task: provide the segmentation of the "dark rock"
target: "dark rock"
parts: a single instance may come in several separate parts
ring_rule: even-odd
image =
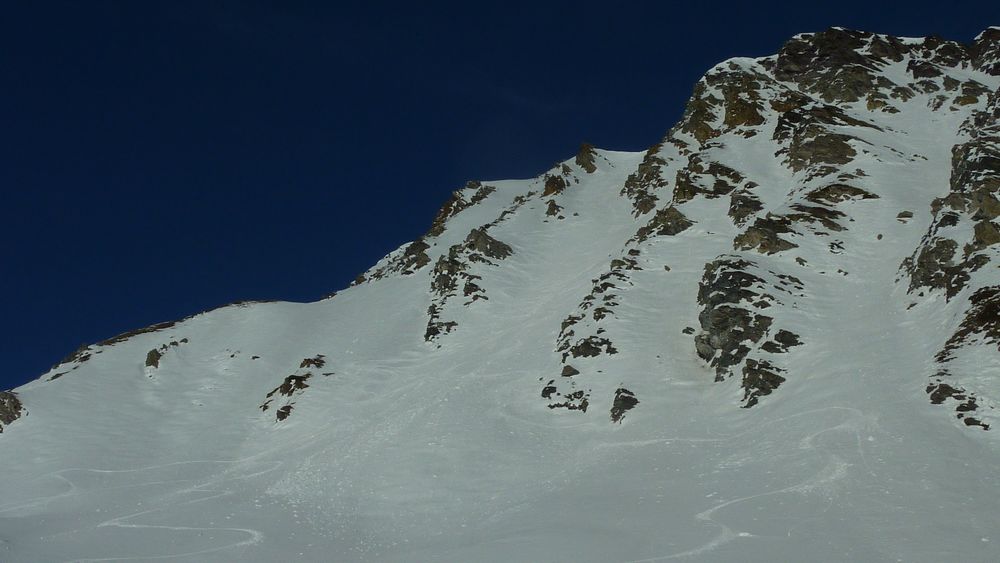
[[[468,264],[460,260],[458,252],[461,247],[453,246],[447,255],[440,256],[432,272],[431,292],[440,297],[443,297],[455,292],[457,288],[458,278],[459,273],[467,269]]]
[[[81,346],[55,364],[52,369],[54,369],[65,364],[72,363],[80,363],[88,361],[92,356],[92,351],[90,345],[81,345]]]
[[[850,163],[857,154],[849,142],[854,138],[844,134],[823,132],[814,130],[812,135],[795,136],[788,148],[788,164],[795,171],[800,171],[808,167],[819,164],[834,165],[838,166]]]
[[[568,351],[563,354],[564,361],[570,355],[575,358],[582,357],[595,357],[605,353],[610,355],[618,352],[609,339],[594,336],[590,336],[577,342],[576,344],[569,347]]]
[[[978,38],[970,49],[970,54],[973,67],[981,71],[994,76],[1000,76],[1000,29],[992,27],[984,31]]]
[[[419,239],[408,245],[405,249],[401,266],[401,272],[408,275],[429,264],[430,260],[425,251],[431,247],[425,241]]]
[[[967,426],[979,426],[983,428],[983,430],[989,430],[990,426],[984,423],[978,419],[971,417],[965,417],[963,421]]]
[[[9,425],[22,416],[25,412],[24,408],[17,396],[13,391],[0,391],[0,433],[2,433],[5,425]]]
[[[942,71],[937,66],[932,63],[913,59],[908,62],[906,70],[916,79],[925,78],[933,78],[943,75]]]
[[[680,233],[692,226],[694,223],[675,207],[671,206],[658,211],[650,221],[644,226],[639,229],[634,237],[636,241],[641,242],[646,240],[653,235],[659,235],[672,236]]]
[[[974,227],[973,247],[977,250],[999,243],[1000,243],[1000,232],[997,225],[991,221],[984,220],[976,223]]]
[[[321,354],[318,354],[312,358],[307,358],[303,359],[300,363],[300,368],[307,368],[311,367],[318,368],[322,368],[326,365],[325,355]]]
[[[728,214],[733,220],[735,225],[742,225],[750,215],[757,213],[763,209],[763,205],[757,197],[747,192],[736,192],[731,195],[730,206]]]
[[[579,374],[580,372],[571,365],[564,365],[561,372],[561,376],[566,377],[571,377]]]
[[[511,255],[514,252],[510,246],[489,236],[484,229],[477,228],[471,231],[465,241],[465,247],[470,250],[480,253],[488,257],[496,259],[503,259]]]
[[[723,379],[729,368],[740,363],[750,350],[749,344],[758,343],[772,325],[772,318],[738,307],[727,305],[722,305],[703,310],[699,317],[703,333],[696,341],[696,348],[701,356],[706,359],[703,351],[706,346],[713,351],[711,365],[717,369],[717,380]]]
[[[802,345],[798,335],[789,331],[780,328],[773,339],[786,348]]]
[[[744,390],[744,408],[749,408],[756,405],[760,397],[770,394],[787,379],[779,374],[785,372],[766,361],[760,360],[748,359],[743,369],[743,377],[741,386]]]
[[[745,177],[738,171],[714,161],[704,161],[699,153],[689,157],[687,166],[678,170],[675,179],[674,202],[678,204],[686,202],[699,195],[709,199],[713,199],[732,193],[737,187],[745,182]],[[754,186],[747,182],[746,189],[750,189]]]
[[[749,303],[761,297],[756,287],[764,283],[761,278],[748,272],[752,264],[746,260],[724,258],[708,263],[699,287],[698,302],[704,306],[699,316],[702,333],[695,337],[695,345],[698,355],[716,369],[716,380],[723,380],[730,372],[730,368],[740,363],[755,344],[760,341],[770,328],[773,319],[742,307],[741,303]]]
[[[468,297],[472,296],[473,300],[480,299],[488,299],[483,293],[483,289],[478,285],[471,281],[467,281],[463,287],[463,296]]]
[[[951,359],[952,351],[970,342],[974,336],[981,336],[984,342],[989,342],[997,345],[997,350],[1000,351],[1000,285],[980,288],[970,298],[970,306],[955,333],[949,338],[941,352],[935,358],[940,362],[945,362]]]
[[[779,52],[775,67],[775,75],[779,80],[795,82],[806,91],[816,93],[827,102],[858,102],[878,87],[874,64],[879,58],[874,52],[869,56],[862,55],[859,50],[873,35],[861,32],[833,28],[820,33],[801,35],[787,42]],[[879,51],[887,54],[890,61],[908,48],[897,40],[895,44],[882,40]]]
[[[804,223],[820,223],[826,228],[832,231],[843,231],[844,227],[839,224],[837,220],[845,217],[845,214],[836,210],[821,206],[811,206],[796,203],[790,206],[795,213],[789,213],[784,215],[785,218],[793,222]]]
[[[426,236],[438,236],[444,232],[447,220],[467,208],[477,204],[496,191],[495,187],[481,184],[481,182],[471,181],[466,184],[465,189],[454,192],[448,202],[445,203],[439,211],[434,220],[431,227]],[[468,200],[465,199],[463,191],[470,191],[474,190],[472,197]]]
[[[291,396],[297,391],[302,391],[310,386],[305,382],[312,376],[311,372],[300,375],[290,375],[285,378],[282,384],[277,387],[267,394],[266,397],[270,398],[276,394],[287,397]]]
[[[565,401],[560,403],[548,404],[549,409],[563,408],[570,410],[579,410],[585,413],[589,405],[588,394],[581,390],[579,390],[564,396]]]
[[[541,197],[547,197],[560,194],[566,189],[567,185],[565,179],[561,176],[554,176],[546,175],[544,182],[544,189]]]
[[[157,349],[151,349],[147,354],[145,361],[145,366],[148,367],[158,368],[160,360],[162,357],[162,353]]]
[[[977,411],[979,407],[977,398],[963,389],[954,387],[941,381],[940,378],[949,376],[947,370],[937,373],[936,380],[927,386],[926,390],[932,404],[940,405],[950,399],[956,402],[954,407],[957,419],[962,419],[967,426],[979,426],[988,431],[990,426],[976,418],[968,416],[968,413]]]
[[[799,246],[779,236],[785,234],[794,233],[787,218],[769,213],[764,217],[758,217],[748,229],[734,239],[734,248],[742,250],[755,249],[764,254],[772,254],[795,248]]]
[[[787,352],[788,348],[801,345],[798,335],[783,329],[779,329],[771,341],[766,342],[760,347],[764,350],[771,353],[782,353]]]
[[[610,411],[610,418],[613,423],[621,423],[625,416],[626,412],[634,408],[639,402],[633,393],[627,389],[623,388],[618,388],[615,393],[612,407]]]
[[[562,211],[563,208],[556,203],[555,200],[548,200],[547,205],[546,216],[558,216],[560,211]]]
[[[964,400],[966,397],[964,390],[957,389],[947,384],[942,383],[934,385],[929,385],[927,388],[928,395],[932,404],[942,404],[947,398],[954,398],[957,400]]]
[[[130,331],[116,336],[97,343],[97,346],[109,346],[123,342],[136,336],[161,331],[174,326],[180,321],[169,321],[167,322],[159,323],[142,328]],[[231,305],[242,305],[242,302],[238,302]],[[83,358],[77,361],[84,361]],[[253,302],[245,302],[249,304]]]
[[[276,411],[276,421],[282,421],[286,419],[290,416],[291,412],[293,409],[293,405],[285,405]]]
[[[541,393],[541,397],[546,399],[550,399],[553,393],[557,392],[557,388],[553,384],[555,380],[550,380],[548,384],[544,387]]]
[[[702,80],[696,84],[680,121],[676,127],[677,131],[686,133],[702,144],[721,134],[710,125],[717,119],[716,110],[723,101],[709,92],[706,81]]]
[[[848,200],[871,199],[878,199],[878,196],[859,188],[845,184],[836,183],[811,191],[806,197],[807,200],[816,203],[832,205]]]
[[[431,304],[428,309],[428,316],[429,318],[424,337],[425,341],[429,342],[435,339],[440,335],[449,333],[457,326],[457,322],[453,321],[440,321],[440,309],[437,304]]]
[[[968,282],[970,278],[970,273],[983,264],[985,257],[981,257],[974,262],[966,263],[955,260],[957,252],[958,245],[954,240],[943,238],[933,238],[921,246],[914,257],[907,258],[902,265],[908,271],[911,281],[909,287],[910,292],[926,287],[945,290],[947,299],[954,297]]]
[[[594,147],[588,143],[582,143],[578,152],[575,158],[575,163],[589,173],[595,172],[597,168],[595,162],[596,153]]]
[[[656,154],[662,149],[662,144],[657,144],[647,150],[642,161],[635,172],[629,175],[625,182],[620,194],[630,198],[633,202],[633,215],[639,216],[655,209],[658,198],[654,192],[658,189],[665,187],[668,183],[661,175],[661,168],[667,162]]]

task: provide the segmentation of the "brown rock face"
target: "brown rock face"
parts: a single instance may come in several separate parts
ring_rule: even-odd
[[[597,170],[596,163],[596,153],[593,145],[587,143],[583,143],[580,148],[575,158],[575,163],[582,168],[588,173],[592,173]]]
[[[545,180],[543,194],[542,192],[542,197],[546,197],[560,194],[566,189],[567,185],[565,179],[561,176],[547,176]]]
[[[671,206],[660,210],[655,215],[648,223],[637,231],[636,238],[639,242],[645,241],[652,235],[661,235],[672,236],[680,233],[691,227],[694,223],[675,207]]]
[[[0,394],[0,433],[2,433],[4,425],[9,425],[19,418],[24,414],[24,410],[23,406],[15,393],[11,391],[2,391]]]
[[[503,259],[511,255],[514,252],[510,246],[488,235],[484,229],[473,229],[466,238],[465,245],[467,249],[480,253],[488,257],[496,259]]]
[[[638,216],[649,212],[655,209],[658,197],[654,192],[667,186],[668,182],[661,176],[662,167],[666,164],[665,160],[657,155],[663,144],[658,144],[650,148],[645,154],[642,162],[636,171],[627,178],[621,191],[621,195],[628,197],[633,200],[634,215]]]
[[[495,191],[495,187],[481,184],[480,182],[471,181],[466,184],[465,190],[455,191],[447,202],[442,206],[434,220],[431,227],[426,236],[438,236],[444,232],[447,220],[456,215],[465,209],[479,203]],[[466,201],[463,191],[474,191],[473,195]]]

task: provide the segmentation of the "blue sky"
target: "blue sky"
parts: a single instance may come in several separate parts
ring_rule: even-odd
[[[7,3],[0,18],[0,271],[3,327],[0,336],[0,390],[32,380],[75,347],[156,322],[174,319],[229,302],[248,299],[313,300],[343,287],[387,252],[425,232],[439,205],[467,180],[531,177],[573,154],[582,140],[610,149],[641,150],[658,141],[679,116],[693,84],[706,69],[727,57],[771,55],[791,34],[840,26],[908,36],[937,35],[966,42],[999,18],[980,2],[925,9],[918,3],[877,11],[871,2],[803,3],[532,2],[394,3],[366,2],[349,9],[332,2],[92,2]]]

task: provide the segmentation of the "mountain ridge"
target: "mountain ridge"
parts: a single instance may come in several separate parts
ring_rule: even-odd
[[[80,349],[37,380],[0,397],[0,449],[30,453],[31,463],[1,465],[22,489],[0,488],[0,520],[28,535],[0,535],[14,559],[91,557],[225,559],[238,552],[260,561],[303,548],[292,532],[308,537],[304,558],[410,559],[656,560],[684,556],[718,559],[771,560],[835,548],[835,559],[937,560],[958,554],[987,561],[999,506],[987,460],[1000,461],[994,434],[1000,367],[1000,260],[1000,28],[989,27],[969,45],[933,38],[900,38],[836,28],[795,36],[774,56],[730,59],[712,67],[696,85],[683,116],[661,142],[641,153],[615,152],[582,145],[577,154],[533,179],[469,183],[442,206],[426,234],[385,256],[343,291],[313,304],[247,303],[141,329]],[[90,517],[81,529],[62,522],[37,541],[30,539],[49,509],[77,514],[82,506],[104,508],[109,497],[115,506],[157,499],[157,508]],[[153,490],[176,465],[193,488]],[[137,476],[135,497],[101,475]],[[904,511],[900,528],[868,527]],[[926,453],[912,451],[917,435],[931,445]],[[271,519],[252,508],[261,505],[281,515]],[[945,525],[949,537],[923,540]],[[223,513],[242,524],[219,526]]]

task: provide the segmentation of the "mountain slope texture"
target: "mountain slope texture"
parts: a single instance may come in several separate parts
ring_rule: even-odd
[[[989,28],[968,45],[936,38],[900,38],[836,28],[791,38],[774,57],[727,59],[698,81],[683,116],[661,142],[638,154],[584,147],[534,180],[471,182],[443,206],[426,235],[387,255],[346,290],[316,303],[243,303],[142,329],[82,348],[27,385],[0,396],[0,561],[664,561],[1000,561],[1000,47],[1000,28]]]

